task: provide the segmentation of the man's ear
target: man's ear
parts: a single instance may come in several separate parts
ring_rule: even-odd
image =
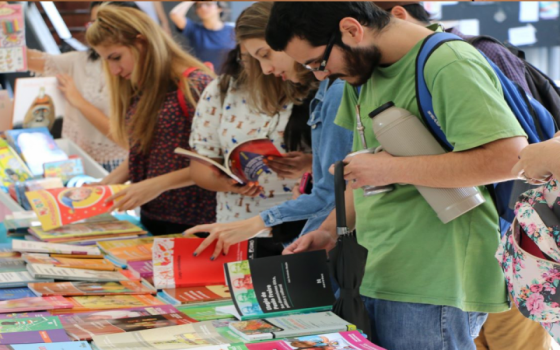
[[[351,17],[344,17],[340,22],[339,27],[342,34],[342,40],[346,45],[353,46],[359,45],[364,39],[364,29],[360,23],[355,19]]]
[[[407,11],[401,6],[396,6],[391,9],[390,13],[395,17],[402,20],[408,20],[409,15]]]

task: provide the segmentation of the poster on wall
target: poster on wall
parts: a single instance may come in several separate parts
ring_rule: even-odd
[[[22,5],[4,4],[0,6],[0,73],[15,72],[27,71],[27,59],[25,37],[25,25]]]
[[[539,2],[539,13],[540,19],[545,20],[553,20],[558,18],[559,16],[560,7],[559,2],[555,1],[547,1],[545,2]]]

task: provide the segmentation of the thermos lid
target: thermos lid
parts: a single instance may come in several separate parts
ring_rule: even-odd
[[[391,101],[390,101],[386,103],[369,113],[369,117],[373,119],[376,116],[382,112],[390,108],[395,106],[393,102]]]

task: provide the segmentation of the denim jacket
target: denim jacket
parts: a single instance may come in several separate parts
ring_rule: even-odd
[[[285,222],[308,220],[301,233],[304,234],[317,229],[335,207],[334,189],[334,177],[328,171],[329,167],[336,162],[343,159],[352,151],[353,132],[334,124],[335,119],[342,97],[344,85],[343,81],[337,80],[329,87],[329,80],[321,82],[317,92],[310,105],[310,118],[308,122],[311,128],[313,163],[313,188],[311,194],[302,194],[295,200],[288,201],[260,213],[262,219],[267,227],[275,226]]]

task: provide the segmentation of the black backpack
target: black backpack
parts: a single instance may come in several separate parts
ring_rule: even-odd
[[[510,44],[505,44],[492,37],[482,35],[484,36],[476,36],[468,38],[467,41],[474,46],[481,40],[486,40],[491,41],[507,48],[510,52],[523,61],[525,68],[525,77],[532,96],[544,106],[550,113],[558,126],[560,126],[560,87],[556,86],[555,82],[541,71],[525,60],[525,53],[520,49]]]

